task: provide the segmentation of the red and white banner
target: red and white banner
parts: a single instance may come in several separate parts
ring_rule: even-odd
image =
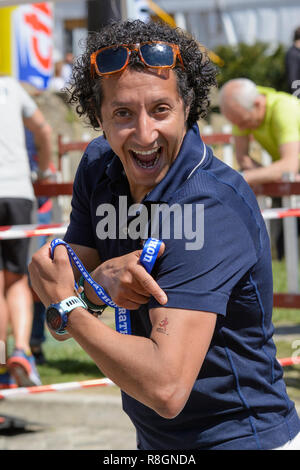
[[[27,82],[39,89],[46,89],[53,72],[53,15],[51,3],[44,3],[28,4],[17,7],[13,13],[14,40],[15,52],[14,56],[15,60],[15,76],[21,81]]]

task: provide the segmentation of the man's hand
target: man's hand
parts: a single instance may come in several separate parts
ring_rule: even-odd
[[[103,263],[91,273],[91,277],[106,290],[112,299],[118,306],[133,310],[137,309],[143,304],[147,304],[151,296],[154,296],[161,305],[167,304],[167,296],[152,277],[146,270],[139,261],[142,250],[138,250],[123,256],[114,258]],[[99,304],[99,299],[91,287],[85,282],[85,291],[88,298],[94,303]],[[163,243],[157,256],[159,257],[163,254],[165,247]]]
[[[47,307],[52,303],[56,303],[69,297],[74,295],[74,276],[66,248],[59,244],[55,249],[54,254],[54,258],[52,261],[50,254],[50,245],[47,243],[35,253],[29,266],[29,273],[32,287],[42,302]]]

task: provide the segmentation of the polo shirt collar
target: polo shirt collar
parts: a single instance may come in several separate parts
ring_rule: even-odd
[[[167,174],[157,186],[145,196],[144,201],[168,202],[181,184],[191,177],[194,172],[205,163],[206,157],[206,147],[200,136],[198,125],[196,123],[192,128],[188,130],[183,140],[181,148],[177,157],[171,166]],[[114,155],[109,165],[106,170],[106,174],[110,179],[112,183],[112,188],[117,189],[119,194],[124,190],[124,185],[127,180],[122,163],[118,156]]]
[[[178,155],[165,176],[160,183],[147,194],[144,200],[145,201],[167,202],[171,199],[175,192],[186,180],[190,178],[195,171],[205,163],[206,157],[206,147],[200,136],[198,125],[196,123],[192,128],[188,130],[185,136],[180,150]]]

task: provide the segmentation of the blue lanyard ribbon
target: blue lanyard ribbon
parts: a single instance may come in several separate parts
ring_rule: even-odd
[[[99,298],[107,305],[115,309],[115,317],[116,329],[119,333],[126,334],[131,334],[130,310],[117,306],[103,288],[93,280],[81,261],[70,246],[64,241],[60,239],[53,239],[50,245],[51,251],[51,256],[53,259],[55,247],[59,245],[64,245],[68,253],[71,266],[73,261],[75,265],[85,279],[91,286]],[[140,261],[149,274],[151,273],[157,257],[162,241],[153,238],[149,238],[145,243],[140,257]],[[75,282],[76,289],[78,289],[77,283]]]

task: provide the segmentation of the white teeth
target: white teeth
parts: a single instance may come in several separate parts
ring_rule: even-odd
[[[150,155],[158,151],[160,147],[158,147],[151,150],[145,151],[143,151],[131,149],[134,153],[141,155]]]

